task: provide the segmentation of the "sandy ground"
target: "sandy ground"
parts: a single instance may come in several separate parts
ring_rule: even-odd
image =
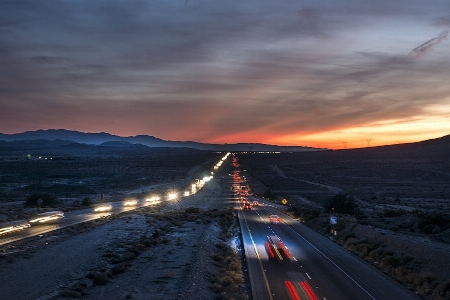
[[[209,283],[204,279],[211,268],[208,255],[214,250],[213,243],[215,239],[213,225],[208,226],[192,223],[179,228],[169,235],[172,242],[152,248],[139,256],[125,273],[113,278],[108,284],[101,286],[92,286],[88,291],[89,295],[86,299],[201,299],[213,299],[214,295],[209,288]]]
[[[221,195],[224,186],[228,189],[228,184],[219,184],[220,180],[213,180],[198,193],[186,198],[180,203],[167,204],[162,208],[163,214],[156,214],[158,209],[149,207],[133,212],[80,224],[33,238],[5,245],[0,247],[0,300],[22,300],[77,299],[216,299],[218,295],[211,291],[209,278],[216,268],[210,258],[210,254],[217,250],[219,228],[216,219],[204,220],[206,216],[199,214],[187,219],[175,216],[171,217],[171,212],[184,211],[188,207],[199,207],[206,211],[213,209],[225,209],[230,205],[221,201],[214,201],[217,195]],[[142,247],[143,240],[150,241],[157,229],[159,233],[152,246]],[[192,175],[199,169],[194,167],[188,175]],[[244,296],[240,299],[246,299],[245,288],[243,283]],[[118,258],[122,259],[120,263],[112,261]],[[105,279],[94,283],[97,278]],[[114,273],[114,267],[120,271]],[[236,237],[229,242],[236,242]],[[102,277],[98,275],[109,275]]]
[[[214,270],[208,255],[214,251],[218,229],[214,222],[208,223],[187,221],[168,224],[166,220],[159,220],[136,214],[115,219],[109,222],[90,228],[82,224],[77,227],[86,231],[74,236],[69,235],[74,230],[57,232],[15,246],[15,253],[11,253],[0,259],[0,282],[1,300],[38,299],[68,298],[72,297],[86,299],[212,299],[216,296],[209,288],[208,274]],[[151,235],[157,227],[161,233],[162,242],[153,246],[126,263],[127,267],[124,272],[110,277],[105,284],[94,284],[92,279],[85,277],[92,272],[104,272],[112,267],[110,260],[111,254],[124,254],[124,249],[136,242],[142,235]],[[9,249],[2,249],[4,254]],[[166,234],[164,228],[168,228]]]

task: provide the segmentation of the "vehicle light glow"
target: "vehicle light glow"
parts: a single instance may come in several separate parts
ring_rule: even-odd
[[[203,180],[205,182],[211,181],[210,180],[214,177],[212,176],[206,176],[208,177],[204,177]]]
[[[123,205],[126,206],[133,206],[137,205],[137,200],[127,200],[125,201],[124,201]]]
[[[301,299],[297,293],[293,285],[290,281],[285,281],[285,283],[287,287],[292,298],[292,299],[297,300],[301,300]]]
[[[270,257],[273,258],[274,258],[275,255],[270,246],[269,242],[267,240],[266,242],[266,246],[269,252]]]
[[[280,242],[281,247],[288,258],[292,257],[291,256],[287,248],[284,244],[283,242]]]
[[[6,234],[18,231],[25,230],[23,229],[28,228],[31,226],[28,222],[24,221],[11,221],[13,222],[9,222],[2,224],[0,224],[0,236]]]
[[[33,218],[29,220],[29,223],[45,223],[49,222],[58,221],[64,217],[64,213],[61,211],[56,211],[52,212],[48,212],[40,214]]]
[[[177,197],[177,193],[173,192],[168,194],[168,199],[171,200],[175,200]]]
[[[158,196],[153,196],[149,198],[146,198],[146,201],[152,202],[157,201],[161,200],[160,199],[160,197]]]
[[[301,285],[305,291],[307,293],[310,300],[316,300],[318,299],[313,291],[307,282],[303,281],[299,283],[301,284]]]
[[[29,221],[31,222],[29,223],[36,223],[34,222],[43,223],[47,222],[58,219],[60,217],[54,216],[48,216],[46,217],[37,218]]]
[[[106,205],[101,205],[94,208],[94,212],[100,212],[111,211],[112,209],[112,205],[108,204],[107,205],[105,204]]]

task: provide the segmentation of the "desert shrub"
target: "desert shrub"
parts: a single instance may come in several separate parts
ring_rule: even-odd
[[[215,244],[216,247],[220,249],[227,249],[228,247],[229,246],[225,243],[223,242],[219,242]]]
[[[164,277],[167,278],[173,278],[175,277],[175,273],[171,270],[166,270],[164,273]]]
[[[434,299],[442,299],[442,300],[446,299],[450,299],[450,279],[449,279],[446,281],[441,283],[437,286],[433,292],[432,297]]]
[[[221,262],[223,260],[223,256],[219,253],[213,252],[214,253],[210,253],[209,258],[216,262]],[[219,265],[220,267],[220,264]]]
[[[444,229],[450,228],[450,215],[448,214],[441,213],[437,212],[418,212],[414,214],[420,218],[420,220],[418,224],[418,228],[425,231],[426,229],[428,232],[431,227],[432,226],[426,227],[429,225],[437,225]],[[433,229],[431,229],[430,234],[432,230]]]
[[[342,238],[345,240],[349,239],[350,238],[354,238],[357,236],[353,233],[349,233],[347,234]]]
[[[352,215],[357,213],[358,211],[358,207],[353,196],[350,196],[346,194],[341,193],[336,195],[335,195],[327,200],[325,202],[323,205],[326,211],[331,212],[334,208],[334,212],[339,213],[348,214]]]
[[[26,197],[25,204],[23,204],[27,207],[52,207],[56,206],[60,203],[59,202],[58,198],[54,195],[50,193],[33,193]]]
[[[407,212],[403,210],[399,210],[389,209],[384,211],[383,216],[386,217],[390,218],[403,216],[403,215]]]
[[[129,249],[130,252],[132,252],[137,255],[146,250],[146,246],[138,242],[134,243],[133,243],[131,247]]]
[[[433,224],[429,224],[425,226],[422,229],[423,232],[427,234],[432,234],[433,232],[438,233],[440,232],[440,227],[437,225]]]
[[[94,275],[93,279],[93,283],[97,285],[106,285],[108,282],[108,277],[106,273],[102,272],[95,272]]]
[[[227,210],[220,213],[218,222],[221,228],[221,237],[224,238],[230,238],[232,235],[231,229],[235,221],[236,215],[235,211]]]
[[[320,211],[319,210],[303,208],[294,206],[292,206],[288,208],[288,212],[290,212],[293,214],[294,218],[300,218],[301,220],[306,222],[318,217],[320,215]]]
[[[390,229],[389,230],[396,232],[399,231],[399,227],[397,226],[392,226],[388,228]]]
[[[120,255],[117,254],[113,256],[109,256],[109,261],[113,264],[118,264],[122,262],[123,262],[123,257]]]
[[[417,293],[423,296],[429,296],[436,287],[438,284],[437,282],[434,274],[430,272],[423,272],[415,275],[413,282],[416,288]]]
[[[155,229],[155,230],[152,234],[153,239],[157,239],[160,235],[160,233],[158,229]]]
[[[442,232],[442,230],[440,226],[439,225],[435,225],[435,226],[432,231],[431,234],[438,234]]]
[[[402,264],[405,265],[406,265],[414,260],[414,257],[410,255],[406,254],[403,258],[402,260],[403,260]]]
[[[378,247],[379,248],[375,248],[368,253],[368,257],[373,261],[378,261],[384,254],[384,252],[382,248]]]
[[[413,275],[410,279],[412,283],[416,286],[420,286],[424,283],[430,283],[435,280],[435,277],[433,273],[429,272],[423,272],[419,273],[415,273],[411,275]]]
[[[117,264],[112,267],[111,269],[111,273],[114,275],[120,274],[125,272],[128,266],[127,265],[127,264],[122,262],[122,263]]]
[[[88,197],[84,197],[86,198],[83,198],[82,202],[82,206],[89,207],[91,204],[92,206],[92,200]]]
[[[189,207],[185,209],[185,212],[189,214],[195,214],[200,212],[201,210],[200,208],[196,207]]]
[[[276,194],[272,193],[272,189],[270,187],[268,188],[267,188],[265,192],[262,195],[262,197],[267,199],[272,200],[276,199]]]
[[[13,263],[15,260],[16,259],[14,255],[12,254],[11,254],[7,256],[6,257],[8,263]]]
[[[210,278],[210,282],[212,283],[210,287],[211,290],[218,294],[227,294],[231,292],[235,292],[239,289],[239,285],[244,281],[241,262],[239,255],[230,248],[225,244],[221,244],[218,248],[219,252],[212,253],[208,256],[214,261],[213,264],[218,267],[214,272]]]
[[[380,265],[381,267],[385,267],[396,268],[400,266],[402,262],[401,258],[400,258],[396,256],[385,256],[381,261]]]
[[[130,252],[131,251],[127,251],[122,254],[122,261],[128,261],[132,260],[137,257],[136,253]]]
[[[244,282],[244,278],[242,270],[242,261],[240,255],[233,250],[227,243],[221,241],[215,244],[216,251],[210,253],[209,257],[216,268],[210,275],[209,279],[211,283],[210,289],[217,294],[216,299],[247,299],[240,290],[240,285]],[[235,212],[231,210],[225,210],[227,211],[216,212],[220,226],[221,224],[222,231],[221,235],[223,236],[225,232],[229,233],[235,221]]]
[[[59,297],[64,298],[77,298],[81,297],[81,293],[77,291],[71,289],[65,288],[66,289],[62,289],[59,293]]]

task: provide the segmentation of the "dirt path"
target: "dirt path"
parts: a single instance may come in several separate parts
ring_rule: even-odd
[[[289,178],[293,180],[310,184],[322,187],[327,189],[334,194],[338,194],[342,192],[343,190],[340,188],[333,186],[323,184],[315,182],[308,181],[286,176],[284,172],[276,166],[270,165],[271,168],[281,177],[285,178]]]

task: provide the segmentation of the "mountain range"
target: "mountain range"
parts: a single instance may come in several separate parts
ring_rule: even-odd
[[[282,146],[254,143],[216,144],[211,144],[188,141],[169,141],[146,135],[129,136],[125,137],[110,134],[105,132],[95,133],[87,133],[62,129],[51,129],[45,130],[28,131],[14,134],[6,134],[0,133],[0,141],[4,141],[8,143],[0,143],[2,147],[26,145],[30,148],[33,144],[37,147],[62,146],[70,145],[74,143],[107,147],[115,147],[126,148],[140,146],[155,147],[160,148],[164,147],[171,148],[189,148],[201,150],[216,151],[262,151],[266,152],[273,151],[293,152],[326,150],[321,148],[315,148],[299,146]]]

